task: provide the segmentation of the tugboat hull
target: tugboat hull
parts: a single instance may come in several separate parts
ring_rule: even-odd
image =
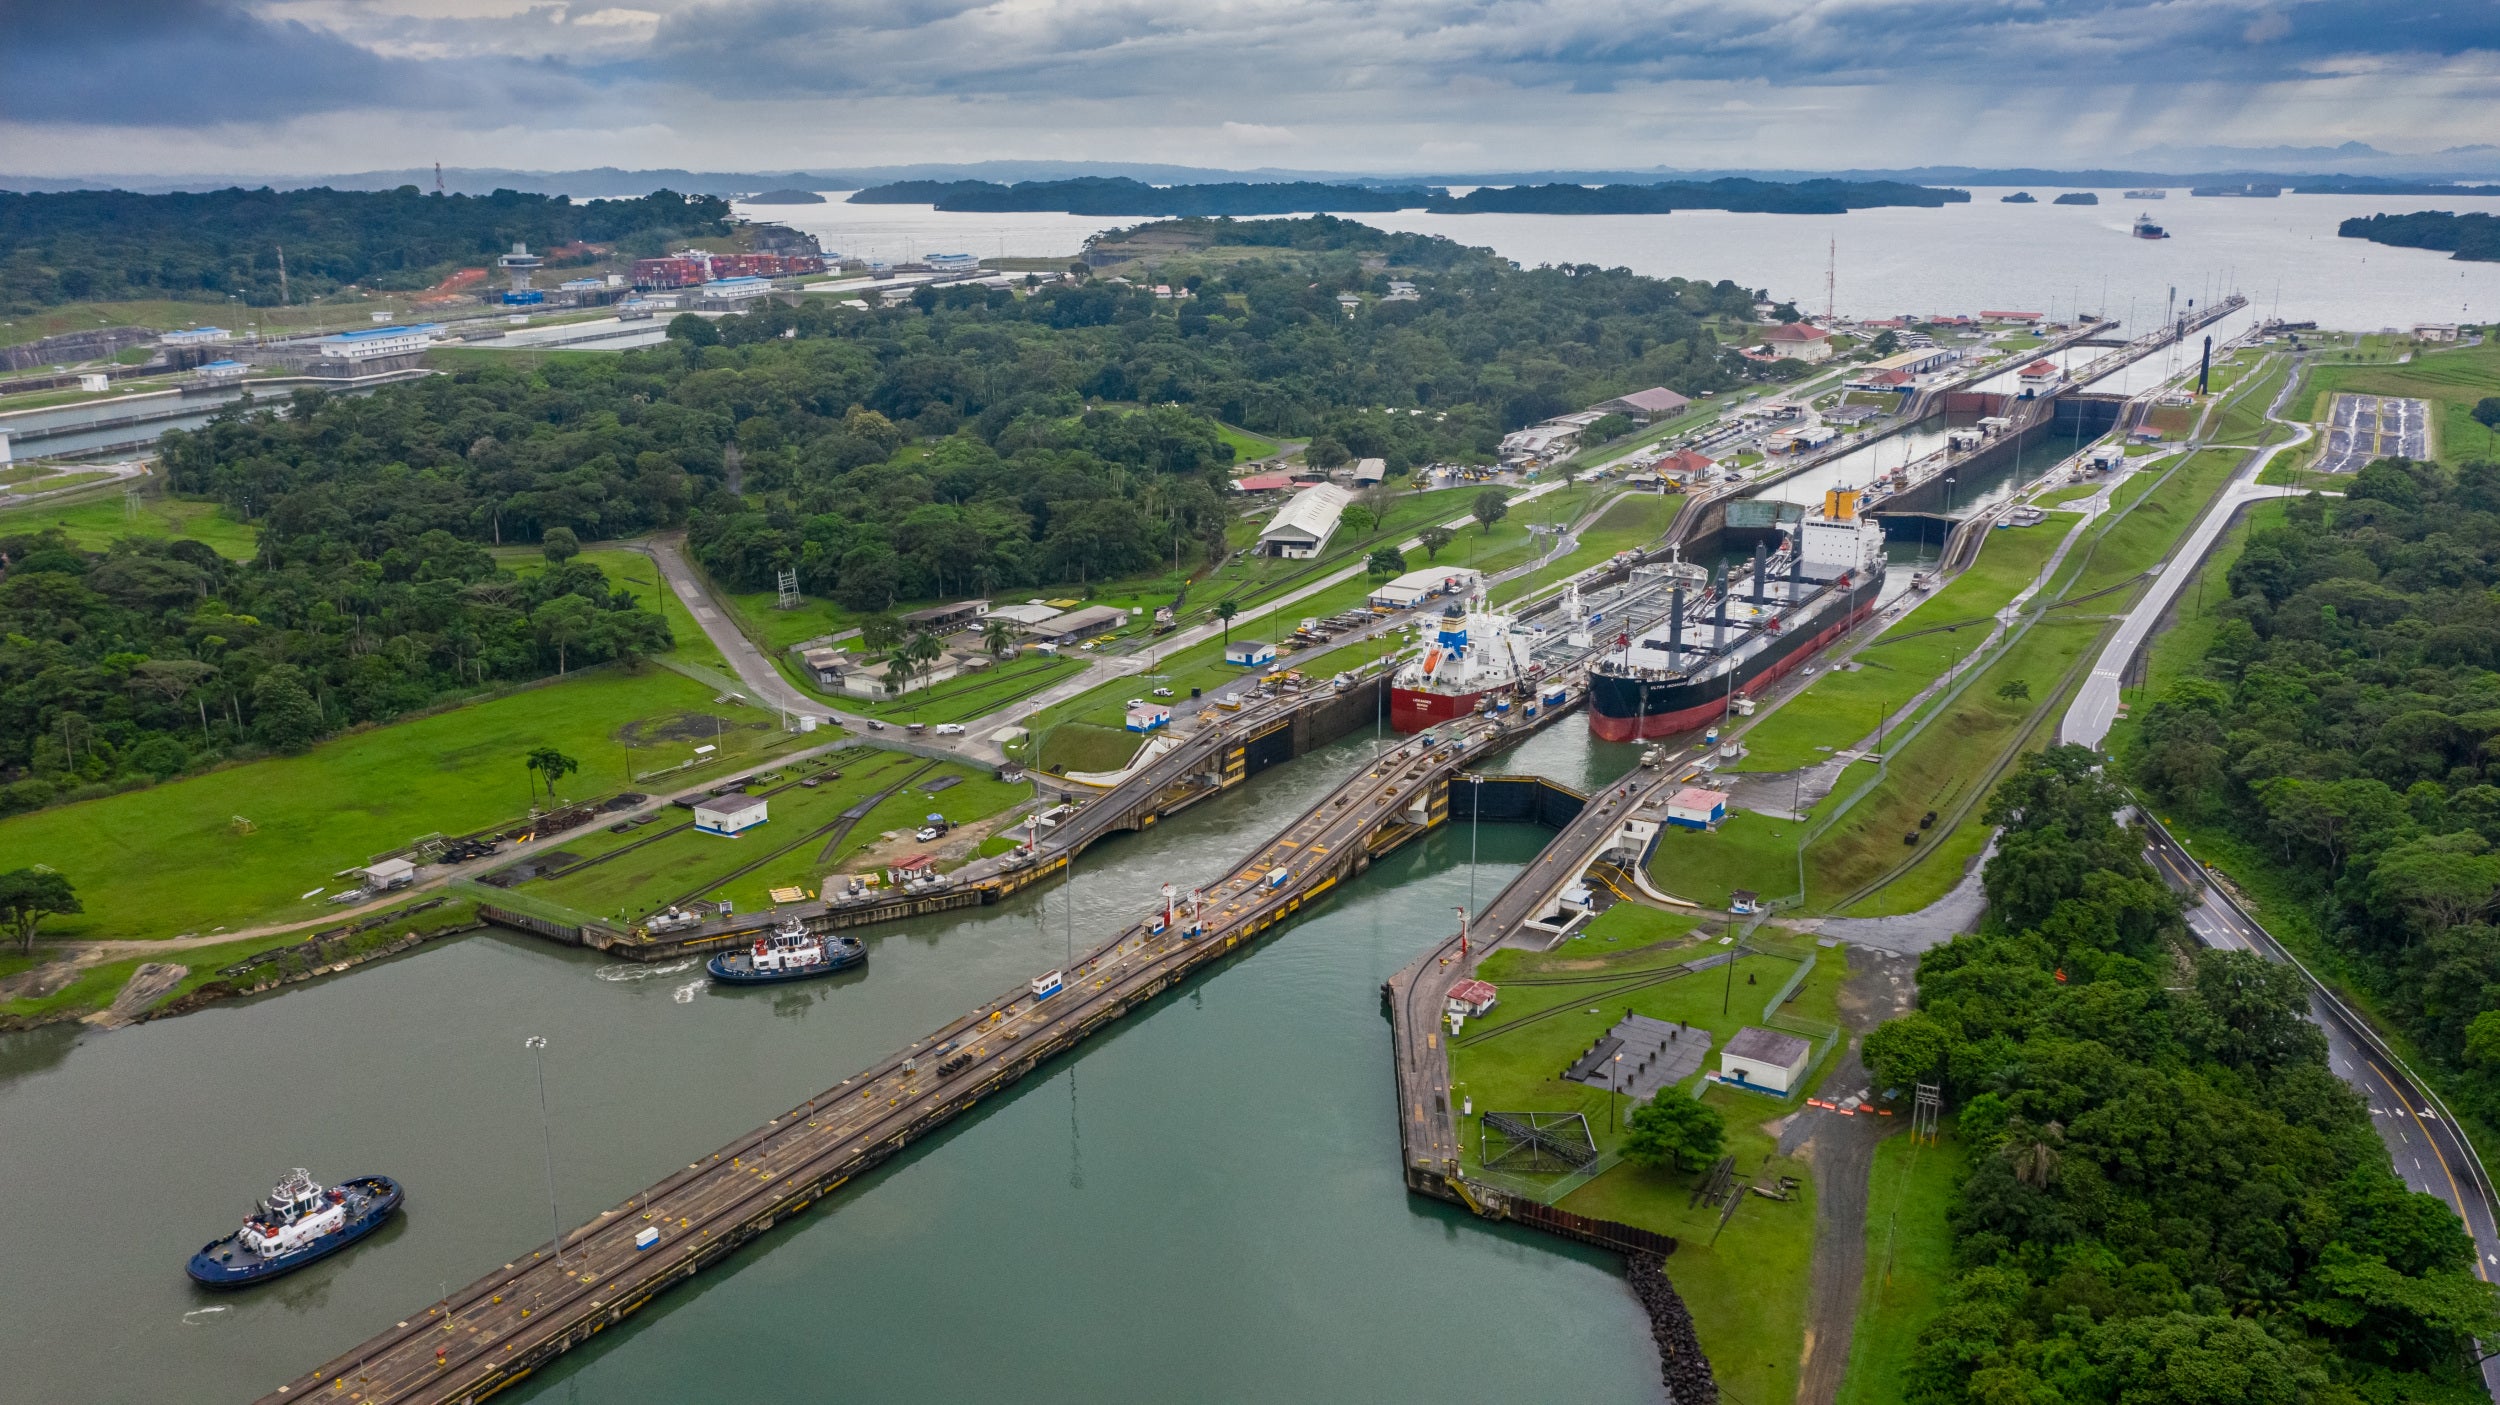
[[[340,1182],[341,1188],[351,1188],[369,1197],[361,1209],[329,1234],[290,1253],[265,1258],[241,1246],[241,1234],[231,1235],[203,1246],[186,1265],[189,1276],[203,1287],[220,1290],[241,1288],[291,1273],[340,1251],[381,1227],[402,1206],[404,1195],[400,1185],[388,1176],[363,1176]]]
[[[863,965],[868,957],[864,947],[855,947],[847,951],[838,952],[826,961],[785,970],[759,971],[752,969],[751,960],[744,952],[715,955],[706,964],[707,971],[714,980],[730,985],[764,985],[821,978]]]

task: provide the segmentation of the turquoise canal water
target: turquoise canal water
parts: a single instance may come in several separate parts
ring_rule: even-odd
[[[1448,928],[1467,897],[1470,844],[1481,844],[1478,896],[1485,900],[1546,841],[1532,826],[1453,827],[1388,859],[1295,925],[1181,990],[567,1358],[508,1398],[573,1402],[1011,1397],[1037,1401],[1657,1399],[1648,1329],[1609,1255],[1472,1221],[1403,1192],[1380,983]],[[1156,885],[1207,880],[1336,783],[1371,747],[1359,737],[1082,860],[1073,885],[953,918],[870,929],[866,971],[784,992],[710,990],[698,971],[625,966],[523,937],[483,932],[291,992],[108,1034],[49,1031],[0,1040],[0,1259],[15,1340],[5,1399],[246,1402],[545,1239],[550,1229],[535,1086],[523,1037],[544,1034],[559,1201],[570,1226],[952,1016],[1064,959],[1071,911],[1080,943],[1151,907]],[[343,1255],[255,1292],[213,1296],[190,1288],[180,1263],[298,1163],[329,1179],[376,1170],[401,1177],[411,1196],[403,1222]],[[1621,771],[1633,749],[1594,745],[1574,721],[1496,765],[1586,785]]]

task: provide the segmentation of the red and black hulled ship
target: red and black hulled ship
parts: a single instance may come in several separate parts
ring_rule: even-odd
[[[1618,635],[1615,648],[1594,662],[1587,680],[1591,731],[1602,741],[1636,741],[1687,731],[1716,720],[1737,696],[1762,690],[1874,611],[1885,575],[1881,525],[1858,514],[1855,489],[1827,491],[1822,513],[1805,516],[1775,554],[1757,550],[1750,570],[1737,569],[1697,592],[1675,589],[1667,618],[1641,633]]]
[[[1462,603],[1453,599],[1439,618],[1437,634],[1421,655],[1403,665],[1392,679],[1389,719],[1398,731],[1410,734],[1472,714],[1489,697],[1506,699],[1540,670],[1530,662],[1524,641],[1514,640],[1510,616],[1486,610],[1481,592]]]

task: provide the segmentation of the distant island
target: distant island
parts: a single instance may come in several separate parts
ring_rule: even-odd
[[[2059,205],[2097,206],[2099,202],[2096,194],[2091,192],[2068,192],[2055,197],[2052,203]]]
[[[2455,259],[2469,261],[2500,261],[2500,220],[2485,211],[2460,215],[2451,212],[2427,211],[2407,214],[2383,214],[2345,219],[2338,228],[2339,237],[2361,239],[2384,245],[2450,252]]]
[[[1887,181],[1857,182],[1820,179],[1786,184],[1731,177],[1712,181],[1590,186],[1571,184],[1478,188],[1461,197],[1427,187],[1375,187],[1308,182],[1244,183],[1156,186],[1125,178],[1086,178],[1005,185],[979,181],[906,181],[871,187],[849,196],[853,203],[924,203],[949,212],[1043,211],[1106,216],[1248,217],[1295,213],[1359,213],[1422,209],[1436,213],[1653,214],[1681,210],[1821,214],[1888,206],[1938,207],[1971,199],[1965,191]]]
[[[2026,191],[2019,191],[2001,198],[2001,203],[2016,204],[2030,204],[2037,203],[2036,198]]]
[[[745,203],[763,205],[799,205],[827,203],[822,195],[811,191],[796,189],[779,189],[743,197]]]
[[[1527,187],[1479,188],[1462,197],[1438,196],[1425,207],[1435,213],[1645,214],[1687,210],[1713,210],[1760,213],[1834,214],[1856,209],[1901,206],[1934,208],[1971,199],[1967,191],[1887,181],[1860,182],[1820,179],[1791,183],[1766,182],[1743,178],[1725,178],[1704,182],[1672,182],[1642,185],[1614,184],[1595,187],[1561,183]]]
[[[1262,216],[1301,213],[1386,212],[1423,207],[1431,192],[1419,187],[1386,189],[1308,182],[1244,183],[1157,186],[1124,177],[1087,177],[1067,180],[1021,182],[1011,186],[982,181],[902,181],[860,190],[849,197],[850,203],[928,204],[947,212],[1052,212],[1105,216]]]

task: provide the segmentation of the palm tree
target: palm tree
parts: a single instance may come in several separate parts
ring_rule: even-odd
[[[1009,623],[1000,619],[991,619],[984,625],[982,633],[982,648],[994,658],[1004,658],[1015,650],[1015,631]]]
[[[1229,647],[1229,630],[1230,622],[1238,612],[1239,607],[1234,601],[1226,600],[1215,605],[1215,611],[1223,625],[1223,637],[1225,645]]]
[[[940,640],[933,634],[922,632],[916,634],[903,645],[897,656],[915,675],[924,675],[934,664],[945,656],[945,650]]]

